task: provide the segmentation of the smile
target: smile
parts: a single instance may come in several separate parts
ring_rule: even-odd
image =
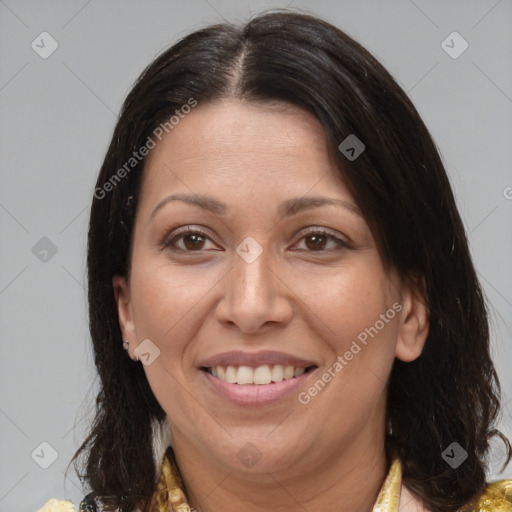
[[[282,365],[278,364],[270,365],[267,364],[256,367],[244,366],[232,366],[234,365],[223,366],[219,365],[211,367],[201,368],[214,377],[228,383],[242,385],[268,385],[281,382],[284,380],[290,380],[299,377],[305,373],[312,371],[317,366],[301,367],[295,367],[292,365]]]
[[[287,399],[296,399],[299,393],[307,387],[309,379],[314,379],[318,366],[298,367],[278,365],[264,365],[256,367],[241,366],[237,367],[229,365],[227,366],[204,367],[200,368],[199,374],[204,379],[205,391],[206,395],[213,393],[212,398],[219,398],[238,407],[250,408],[282,403]],[[272,381],[272,374],[276,380]],[[227,378],[233,381],[228,383]]]

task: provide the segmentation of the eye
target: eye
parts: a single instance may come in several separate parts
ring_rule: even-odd
[[[172,238],[162,242],[162,247],[166,248],[170,248],[174,250],[178,250],[190,252],[203,250],[204,248],[205,241],[209,239],[208,235],[203,231],[196,228],[187,227],[179,231]],[[183,246],[178,248],[177,244],[178,241],[183,241]]]
[[[350,249],[349,243],[344,240],[324,229],[312,228],[300,239],[305,241],[308,252],[331,252],[331,250],[324,250],[329,241],[333,242],[335,246],[333,250],[337,250]]]
[[[181,229],[170,238],[165,240],[161,244],[163,248],[169,248],[172,250],[190,252],[205,250],[205,244],[210,238],[205,231],[188,226]],[[313,228],[304,233],[300,241],[305,241],[306,249],[300,249],[309,252],[328,252],[346,249],[350,249],[350,245],[346,241],[324,229],[318,228]],[[334,243],[334,248],[326,248],[329,242]],[[182,242],[182,247],[179,246],[179,242]]]

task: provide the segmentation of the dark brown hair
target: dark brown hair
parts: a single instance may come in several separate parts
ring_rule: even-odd
[[[141,75],[125,101],[96,185],[102,189],[161,123],[166,121],[193,97],[200,104],[225,97],[262,103],[280,100],[302,108],[319,120],[325,131],[331,155],[365,217],[377,241],[383,261],[405,279],[422,277],[431,326],[422,355],[411,363],[395,360],[389,382],[387,417],[391,430],[386,439],[386,453],[396,452],[402,461],[404,483],[434,512],[454,511],[475,498],[484,488],[490,437],[499,434],[507,445],[507,464],[511,457],[509,441],[494,427],[500,407],[500,384],[490,356],[486,305],[469,252],[467,240],[447,175],[430,134],[410,100],[384,67],[364,48],[339,29],[318,18],[295,12],[281,11],[262,14],[240,27],[226,23],[213,25],[190,34],[155,59]],[[131,511],[137,502],[148,502],[154,488],[156,470],[151,449],[151,421],[163,421],[165,414],[151,391],[141,364],[133,362],[124,354],[112,284],[114,274],[126,275],[130,267],[130,251],[136,205],[144,166],[144,158],[106,193],[96,194],[92,203],[88,240],[88,290],[90,325],[95,361],[101,384],[96,403],[96,415],[90,433],[73,458],[76,467],[79,454],[86,456],[85,472],[81,477],[105,503],[119,506],[122,512]],[[453,470],[440,455],[455,440],[469,454],[466,461]],[[351,162],[337,148],[352,133],[366,145],[363,153]]]

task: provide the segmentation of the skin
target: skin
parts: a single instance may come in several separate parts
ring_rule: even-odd
[[[286,218],[278,214],[278,205],[284,200],[314,195],[340,199],[358,208],[328,155],[324,130],[313,116],[295,107],[270,103],[257,105],[225,99],[196,106],[148,155],[136,216],[129,276],[114,276],[113,282],[123,338],[130,342],[129,356],[136,361],[135,347],[148,337],[160,350],[160,356],[144,369],[154,395],[168,415],[174,449],[191,505],[199,512],[244,510],[253,511],[371,511],[388,470],[384,450],[387,381],[395,358],[410,362],[420,355],[428,332],[428,319],[423,297],[385,268],[365,219],[350,208],[334,205],[319,206]],[[197,364],[204,358],[231,350],[277,350],[313,361],[319,366],[301,390],[307,390],[349,347],[358,334],[374,324],[396,301],[403,307],[306,406],[299,402],[296,395],[269,405],[249,408],[233,405],[206,386]],[[222,216],[183,202],[169,202],[151,218],[151,213],[163,198],[176,193],[207,195],[227,204],[228,212]],[[250,265],[236,253],[237,246],[249,235],[257,241],[264,252]],[[168,229],[174,225],[204,228],[207,237],[181,237],[175,241],[175,251],[160,244],[175,237]],[[249,469],[236,455],[249,442],[256,446],[262,458]],[[338,245],[330,238],[305,236],[304,227],[324,228],[349,243],[350,249]]]

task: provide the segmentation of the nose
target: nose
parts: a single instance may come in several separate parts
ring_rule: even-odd
[[[228,326],[238,328],[241,332],[249,334],[259,331],[266,325],[276,324],[281,327],[287,324],[291,319],[293,312],[290,287],[286,284],[284,276],[280,275],[277,257],[273,256],[269,248],[261,246],[263,250],[254,260],[244,258],[237,252],[233,252],[232,267],[223,281],[223,296],[217,306],[216,312],[218,321]]]

